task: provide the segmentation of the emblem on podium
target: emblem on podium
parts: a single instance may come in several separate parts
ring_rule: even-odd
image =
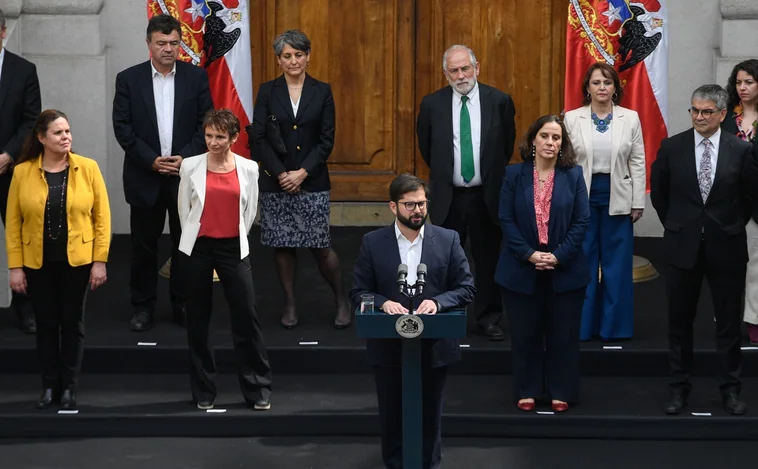
[[[396,331],[401,337],[409,339],[415,338],[421,335],[424,329],[424,324],[422,319],[417,315],[402,315],[396,320],[395,327]]]

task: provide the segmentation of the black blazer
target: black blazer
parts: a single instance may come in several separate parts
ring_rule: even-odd
[[[420,153],[430,169],[430,198],[434,201],[430,206],[430,216],[432,221],[441,225],[448,215],[453,193],[453,173],[454,163],[452,106],[453,90],[449,85],[422,99],[417,121],[417,136]],[[480,166],[485,200],[492,223],[498,224],[498,203],[504,172],[512,156],[515,139],[515,109],[511,96],[492,87],[479,83],[481,110],[481,129]]]
[[[664,228],[663,249],[668,262],[679,269],[690,269],[694,267],[700,246],[702,236],[708,263],[715,266],[729,267],[735,263],[747,263],[748,257],[745,226],[754,210],[758,194],[758,168],[752,157],[751,146],[734,135],[721,131],[715,178],[707,201],[703,203],[699,187],[695,158],[695,142],[694,129],[691,129],[663,140],[651,172],[651,201]]]
[[[420,262],[427,265],[426,287],[423,296],[414,300],[416,306],[425,299],[435,299],[440,305],[442,314],[447,310],[464,308],[473,301],[476,291],[468,262],[456,232],[430,224],[426,224]],[[363,238],[359,254],[354,267],[354,284],[350,294],[354,307],[360,304],[362,294],[373,294],[376,307],[380,307],[387,299],[408,306],[408,299],[398,292],[396,284],[397,267],[401,263],[394,224],[366,234]],[[423,340],[422,351],[425,366],[438,367],[451,364],[461,359],[458,339]],[[375,366],[401,366],[401,339],[367,339],[368,361]]]
[[[22,57],[5,50],[5,54],[0,79],[0,153],[6,152],[15,160],[20,153],[24,140],[33,127],[35,122],[41,111],[41,105],[40,88],[35,65]]]
[[[533,162],[527,162],[509,166],[502,186],[500,204],[500,219],[505,245],[500,254],[495,277],[495,282],[509,290],[528,295],[533,294],[537,281],[537,270],[528,260],[540,246],[537,228],[534,201]],[[552,253],[559,262],[552,274],[554,292],[565,292],[585,287],[590,281],[589,267],[582,246],[590,217],[588,196],[581,165],[569,169],[555,168],[553,189],[548,227],[548,242],[547,251]]]
[[[156,203],[161,185],[167,178],[152,170],[153,161],[161,155],[161,150],[153,91],[151,63],[147,61],[124,70],[117,75],[113,105],[113,124],[116,139],[125,152],[123,175],[123,184],[127,204],[138,207],[149,207]],[[205,153],[206,147],[202,122],[207,112],[213,108],[207,73],[204,69],[178,60],[176,65],[172,154],[186,158]],[[178,190],[178,177],[172,177],[167,180]]]
[[[735,114],[733,110],[730,110],[721,125],[722,132],[728,133],[732,135],[736,135],[738,130],[735,118]],[[758,164],[758,141],[754,138],[752,142],[753,147],[752,152],[754,161]],[[758,205],[752,215],[753,220],[758,223]]]
[[[253,147],[250,155],[260,162],[262,171],[259,180],[259,189],[264,192],[282,192],[277,177],[284,172],[303,168],[308,172],[308,176],[301,186],[303,190],[310,192],[328,191],[331,187],[327,165],[327,160],[334,146],[335,130],[335,108],[332,92],[329,84],[316,80],[307,74],[303,87],[298,109],[297,116],[294,116],[285,77],[283,75],[274,80],[263,83],[260,87],[253,113]],[[266,140],[266,122],[269,115],[274,115],[278,122],[283,140],[288,151],[284,156],[276,155]]]

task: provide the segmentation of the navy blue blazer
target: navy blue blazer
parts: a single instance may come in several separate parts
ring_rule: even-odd
[[[427,223],[425,228],[420,262],[427,265],[427,276],[424,294],[415,300],[415,306],[425,299],[434,299],[440,304],[441,312],[464,308],[473,301],[476,291],[469,265],[457,232]],[[408,306],[408,300],[400,293],[396,284],[397,268],[401,262],[394,224],[365,234],[354,269],[354,282],[350,297],[355,306],[360,304],[362,294],[372,294],[377,308],[389,300]],[[422,365],[436,367],[448,365],[461,359],[458,339],[422,340]],[[367,343],[368,361],[375,366],[401,366],[401,339],[369,339]]]
[[[500,196],[499,215],[505,246],[501,252],[495,276],[496,283],[509,290],[524,294],[534,294],[538,270],[527,260],[539,247],[539,242],[534,204],[533,162],[510,165],[506,170]],[[565,292],[585,287],[590,281],[589,268],[582,248],[582,244],[589,221],[589,201],[581,165],[568,169],[556,168],[548,229],[548,250],[557,258],[558,264],[553,272],[553,288],[555,292]]]

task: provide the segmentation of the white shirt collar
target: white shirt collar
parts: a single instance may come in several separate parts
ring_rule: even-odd
[[[717,131],[713,135],[708,138],[714,148],[718,146],[718,142],[720,141],[721,129],[720,126]],[[700,145],[705,138],[699,133],[695,130],[695,143],[696,149]]]
[[[469,99],[470,103],[478,100],[478,81],[477,81],[471,91],[466,95]],[[456,103],[460,102],[463,95],[459,92],[453,87],[451,85],[456,101]]]
[[[409,242],[405,237],[400,230],[398,225],[399,221],[396,220],[394,224],[395,233],[396,235],[396,239],[399,240],[402,238]],[[423,240],[425,227],[423,224],[419,231],[419,235],[414,242],[416,242],[416,240]]]
[[[150,63],[152,71],[152,77],[156,77],[156,74],[161,76],[163,78],[163,74],[156,69],[153,63],[150,59]],[[176,71],[176,64],[175,62],[170,73],[165,76],[175,75]]]

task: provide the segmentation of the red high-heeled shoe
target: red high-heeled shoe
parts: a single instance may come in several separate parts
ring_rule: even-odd
[[[554,412],[560,413],[565,412],[568,410],[569,406],[566,402],[559,402],[553,401],[551,406]]]
[[[520,400],[517,404],[518,409],[527,412],[534,410],[535,406],[535,402],[533,401]]]

